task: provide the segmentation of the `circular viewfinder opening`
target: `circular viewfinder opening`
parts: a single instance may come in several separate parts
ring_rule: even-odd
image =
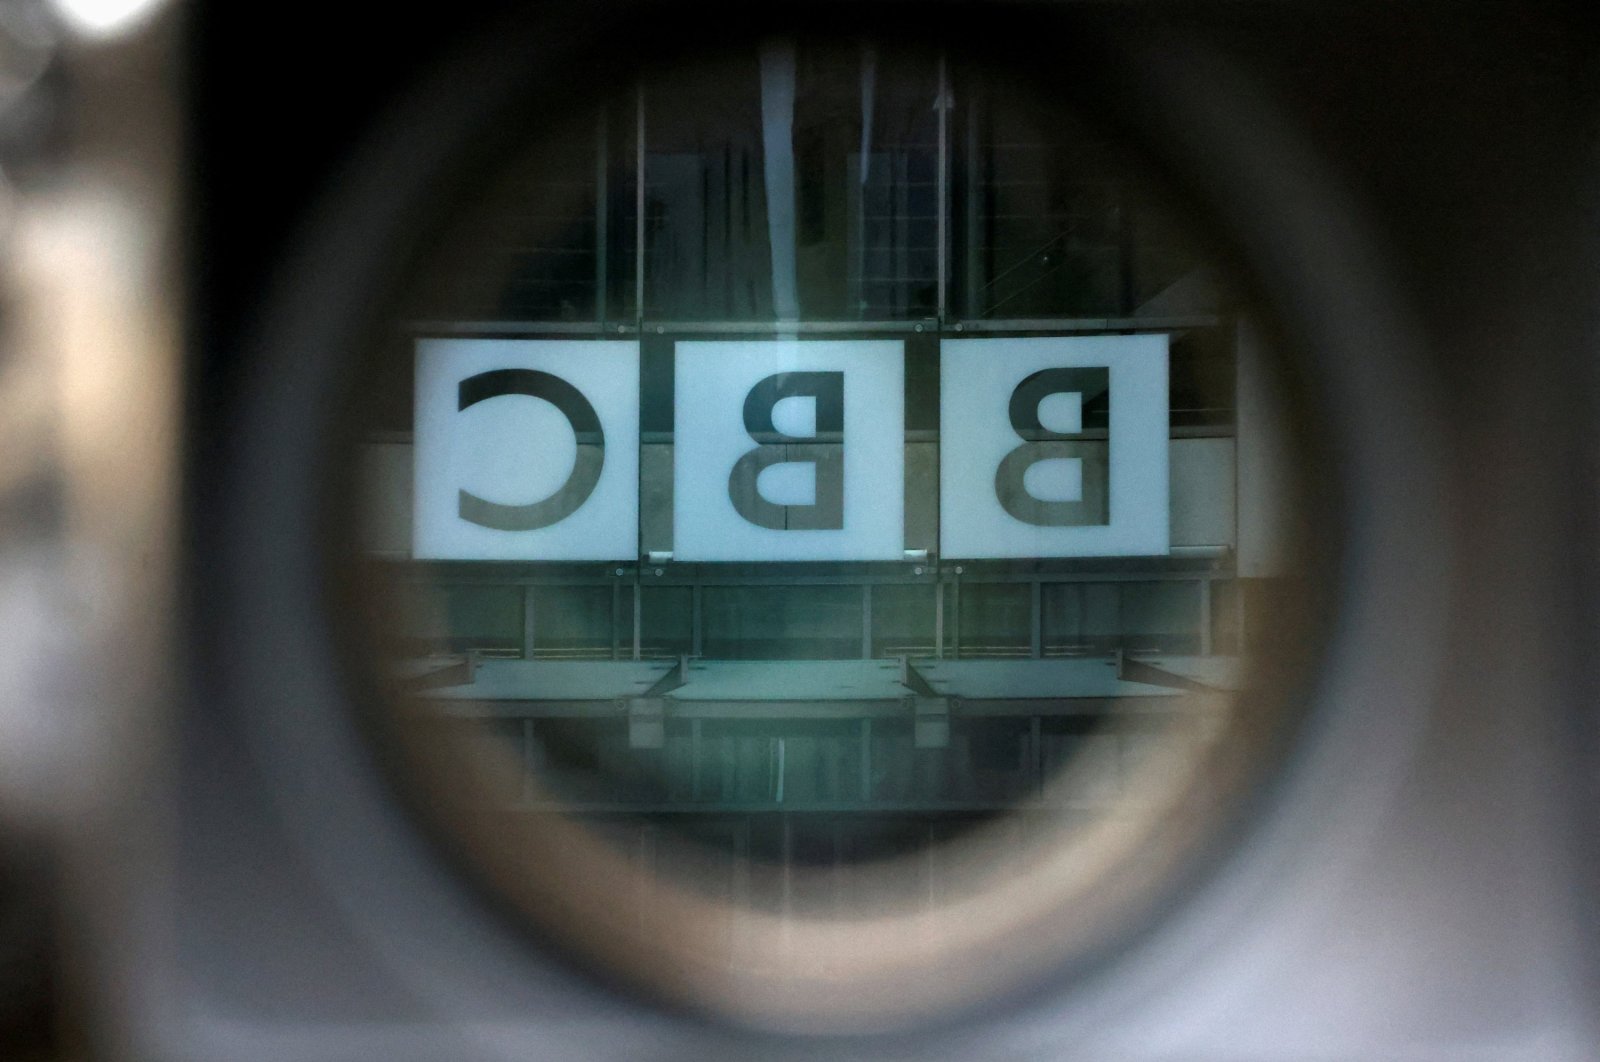
[[[1283,759],[1324,604],[1331,549],[1311,539],[1313,427],[1295,395],[1293,361],[1226,244],[1148,158],[1016,77],[949,51],[778,38],[643,74],[636,85],[506,148],[472,195],[457,195],[362,362],[349,496],[333,566],[345,613],[366,617],[357,664],[384,692],[371,719],[407,793],[436,834],[547,940],[666,999],[768,1029],[859,1032],[901,1027],[978,1004],[1111,951],[1188,883]]]

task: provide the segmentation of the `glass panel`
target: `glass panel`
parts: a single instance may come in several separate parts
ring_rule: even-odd
[[[417,289],[416,319],[435,321],[461,320],[581,323],[631,317],[634,228],[634,108],[630,103],[612,102],[568,123],[563,136],[510,163],[487,194],[487,209],[478,216],[463,220],[452,241],[473,247],[473,252],[440,260]]]
[[[1032,611],[1030,586],[1023,583],[963,583],[960,594],[960,652],[963,657],[1028,657],[1031,653],[1030,627]]]
[[[936,620],[935,607],[936,587],[927,584],[915,585],[882,584],[874,587],[872,593],[872,654],[876,657],[894,657],[899,656],[926,657],[936,655],[934,645]]]
[[[1115,583],[1080,583],[1081,602],[1080,629],[1083,642],[1100,652],[1123,648],[1122,595],[1120,585]]]
[[[679,656],[693,651],[692,613],[693,609],[693,591],[687,587],[646,587],[641,590],[641,655],[647,659]]]
[[[1008,82],[960,72],[942,94],[939,58],[876,45],[767,42],[650,79],[535,145],[517,145],[502,175],[447,233],[372,351],[361,468],[376,580],[397,583],[392,670],[409,676],[396,730],[414,716],[451,720],[418,738],[427,757],[469,727],[498,739],[459,756],[434,791],[445,815],[466,799],[509,809],[488,844],[544,853],[540,822],[578,825],[539,866],[588,896],[620,879],[669,899],[679,884],[767,913],[901,911],[1060,863],[1046,846],[1079,844],[1097,861],[1102,830],[1127,842],[1103,862],[1136,877],[1168,814],[1248,787],[1250,740],[1283,720],[1280,703],[1234,695],[1251,649],[1261,656],[1308,614],[1304,589],[1235,581],[1240,528],[1296,501],[1239,480],[1247,426],[1234,423],[1239,298],[1195,249],[1143,174],[1076,118],[1033,106]],[[623,855],[608,873],[572,870],[590,829]],[[782,953],[786,936],[719,939],[745,963]],[[939,315],[940,227],[947,233],[951,320],[899,327]],[[628,934],[658,916],[639,890],[617,900]],[[671,932],[654,931],[636,950],[665,946]],[[1293,449],[1276,435],[1250,445]]]
[[[955,159],[953,191],[961,205],[961,222],[953,245],[959,268],[960,310],[968,318],[1033,318],[1051,316],[1121,316],[1133,308],[1125,246],[1132,239],[1125,187],[1098,147],[1078,129],[1041,129],[1033,112],[1006,98],[1001,86],[975,74],[967,79],[953,116]]]
[[[1214,270],[1206,266],[1192,239],[1169,221],[1174,212],[1151,182],[1134,174],[1098,132],[1078,122],[1040,122],[1040,113],[1014,85],[980,71],[957,71],[951,116],[952,280],[956,313],[967,318],[1030,319],[1049,317],[1154,317],[1216,312],[1227,301]]]
[[[701,800],[723,805],[765,803],[774,800],[777,790],[777,737],[767,728],[752,724],[713,720],[705,725],[701,742],[703,767],[699,777],[698,795]]]
[[[617,742],[625,740],[622,724],[617,720],[547,718],[528,721],[534,740],[525,752],[534,759],[529,766],[542,778],[548,778],[564,792],[568,790],[586,801],[607,802],[615,800],[619,791],[617,777],[607,769],[613,759]]]
[[[853,720],[847,723],[803,723],[786,725],[780,752],[783,803],[797,804],[810,802],[837,803],[860,800],[859,731]]]
[[[538,586],[533,590],[534,610],[534,656],[549,658],[591,658],[611,655],[613,640],[613,595],[610,586],[558,586]]]
[[[607,208],[598,220],[602,237],[596,241],[603,256],[603,268],[596,273],[604,277],[597,317],[606,322],[635,323],[639,314],[637,293],[639,216],[638,176],[640,99],[636,97],[612,101],[603,107],[600,120],[605,156],[599,171],[603,182],[601,200]]]
[[[1106,584],[1070,583],[1045,584],[1041,601],[1044,623],[1043,656],[1064,657],[1092,654],[1115,648],[1138,652],[1154,652],[1192,655],[1201,651],[1201,589],[1199,581],[1174,581],[1110,583]]]
[[[1089,640],[1083,624],[1084,588],[1080,583],[1045,583],[1041,589],[1041,611],[1042,627],[1041,654],[1046,657],[1066,657],[1086,655],[1097,651],[1098,647]]]
[[[738,587],[716,586],[703,589],[704,615],[703,656],[712,659],[784,660],[789,659],[846,659],[860,656],[862,623],[861,593],[858,587],[834,586],[766,586]]]
[[[898,319],[930,316],[937,312],[938,153],[937,60],[926,54],[910,57],[877,50],[777,43],[697,68],[693,76],[664,79],[649,85],[646,97],[646,317],[670,320]]]
[[[1170,341],[1170,380],[1171,424],[1175,427],[1216,427],[1233,425],[1235,404],[1236,340],[1231,327],[1189,329],[1173,334]]]
[[[645,88],[645,317],[683,320],[768,319],[773,316],[771,263],[762,131],[760,57],[747,54],[697,66],[692,75],[650,84]]]
[[[520,588],[503,586],[455,586],[444,587],[441,598],[444,627],[443,648],[451,652],[483,652],[501,655],[521,652],[523,633],[522,593]]]
[[[983,804],[1013,802],[1033,795],[1031,791],[1036,783],[1030,752],[1030,729],[1027,719],[965,719],[952,727],[951,743],[962,771],[951,797]]]
[[[598,262],[596,215],[595,142],[577,142],[560,162],[560,175],[530,181],[517,198],[520,208],[506,219],[506,272],[501,278],[494,318],[536,321],[576,321],[597,319],[596,271]]]
[[[1128,651],[1170,653],[1190,655],[1201,651],[1201,585],[1196,581],[1164,581],[1144,583],[1127,583],[1122,585],[1122,619],[1124,632],[1124,646]]]
[[[938,61],[930,56],[898,56],[867,49],[860,54],[860,86],[855,122],[832,126],[835,159],[843,146],[850,228],[847,241],[832,241],[834,270],[849,277],[848,304],[841,316],[869,319],[897,319],[933,316],[938,312]],[[840,246],[849,251],[844,271],[837,270]],[[811,118],[815,130],[829,127],[825,115]],[[860,138],[856,144],[838,141],[853,133]],[[817,315],[828,315],[828,305],[819,305]]]

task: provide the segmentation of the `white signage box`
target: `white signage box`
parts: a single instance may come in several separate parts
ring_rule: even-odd
[[[1164,335],[942,340],[940,351],[940,552],[944,557],[969,559],[1086,556],[1151,556],[1169,553],[1169,451],[1168,338]]]
[[[416,347],[413,554],[418,559],[526,560],[631,560],[638,556],[639,346],[628,341],[439,338],[419,340]]]
[[[686,341],[675,344],[673,557],[685,561],[792,561],[901,559],[904,545],[904,343],[897,340],[766,340],[758,341]]]

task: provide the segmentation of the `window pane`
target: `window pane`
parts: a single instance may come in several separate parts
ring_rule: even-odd
[[[773,313],[767,205],[762,136],[760,57],[748,54],[698,66],[692,76],[646,86],[645,225],[645,316],[666,319],[769,319]]]
[[[1030,621],[1032,613],[1030,587],[1022,583],[965,583],[960,588],[960,651],[962,656],[981,657],[1027,657],[1031,651]]]
[[[592,657],[609,655],[613,644],[613,610],[612,591],[609,586],[541,586],[534,589],[534,650],[537,657]]]
[[[520,651],[522,644],[522,597],[520,588],[504,586],[456,586],[445,587],[442,596],[445,630],[444,644],[452,652],[481,651],[503,655]]]
[[[704,615],[703,656],[715,659],[842,659],[860,656],[862,620],[861,594],[858,587],[829,586],[819,587],[789,586],[717,587],[703,590]]]
[[[1040,122],[1040,112],[1008,84],[984,73],[957,70],[951,108],[952,288],[957,294],[952,309],[966,318],[1027,319],[1056,316],[1083,317],[1177,316],[1219,310],[1223,295],[1193,242],[1169,222],[1173,212],[1149,181],[1131,171],[1097,132],[1080,123]]]
[[[902,55],[873,48],[776,44],[698,68],[694,75],[652,83],[646,95],[646,316],[670,320],[886,320],[933,316],[938,310],[938,69],[935,57]]]
[[[876,658],[901,656],[924,657],[935,655],[934,642],[936,621],[935,606],[936,587],[929,585],[887,585],[874,586],[872,593],[873,654]]]
[[[1196,581],[1164,581],[1158,582],[1123,584],[1123,625],[1125,633],[1124,647],[1128,650],[1186,654],[1199,653],[1201,638],[1200,584]]]
[[[645,658],[671,657],[692,652],[692,589],[685,587],[646,587],[641,590],[641,656]]]

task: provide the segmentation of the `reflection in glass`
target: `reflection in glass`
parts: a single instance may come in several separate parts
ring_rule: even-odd
[[[997,961],[984,940],[1007,940],[1020,970],[1092,950],[1150,905],[1273,757],[1286,717],[1272,695],[1275,646],[1294,644],[1314,597],[1296,577],[1301,508],[1283,455],[1300,445],[1238,396],[1274,393],[1269,354],[1233,289],[1152,177],[1070,115],[1038,106],[1007,80],[927,52],[777,41],[644,78],[639,86],[512,159],[441,239],[371,363],[369,431],[361,445],[363,547],[384,612],[379,648],[397,706],[389,722],[442,816],[489,877],[543,921],[573,926],[614,963],[670,951],[682,981],[749,1017],[779,1021],[784,1007],[900,1008],[879,989],[944,998]],[[442,337],[532,341],[506,356],[537,358],[538,341],[604,339],[638,363],[638,410],[634,556],[415,559],[412,555],[415,343]],[[1087,335],[1160,337],[1166,363],[1163,551],[1124,557],[1044,548],[1029,556],[941,556],[941,471],[950,461],[941,360],[953,342],[1009,338],[1067,344]],[[764,375],[789,371],[822,331],[830,341],[889,340],[904,378],[903,482],[866,483],[903,526],[901,559],[684,561],[673,518],[679,476],[701,473],[725,493],[733,468],[681,468],[682,404],[680,345],[730,343]],[[1121,446],[1108,369],[1092,369],[1093,395],[1047,406],[1019,429],[995,408],[1009,447],[1071,433],[1074,460],[1098,462],[1087,522],[1126,518],[1103,469]],[[802,465],[800,435],[822,423],[813,404],[778,438],[738,438]],[[773,996],[729,998],[726,975],[773,988]],[[940,962],[971,968],[933,988]],[[1083,491],[1082,468],[1049,489]]]
[[[680,321],[747,320],[893,320],[933,316],[937,311],[938,240],[938,60],[931,56],[880,55],[876,48],[842,49],[779,43],[747,55],[702,64],[688,77],[679,74],[645,91],[646,317]]]

